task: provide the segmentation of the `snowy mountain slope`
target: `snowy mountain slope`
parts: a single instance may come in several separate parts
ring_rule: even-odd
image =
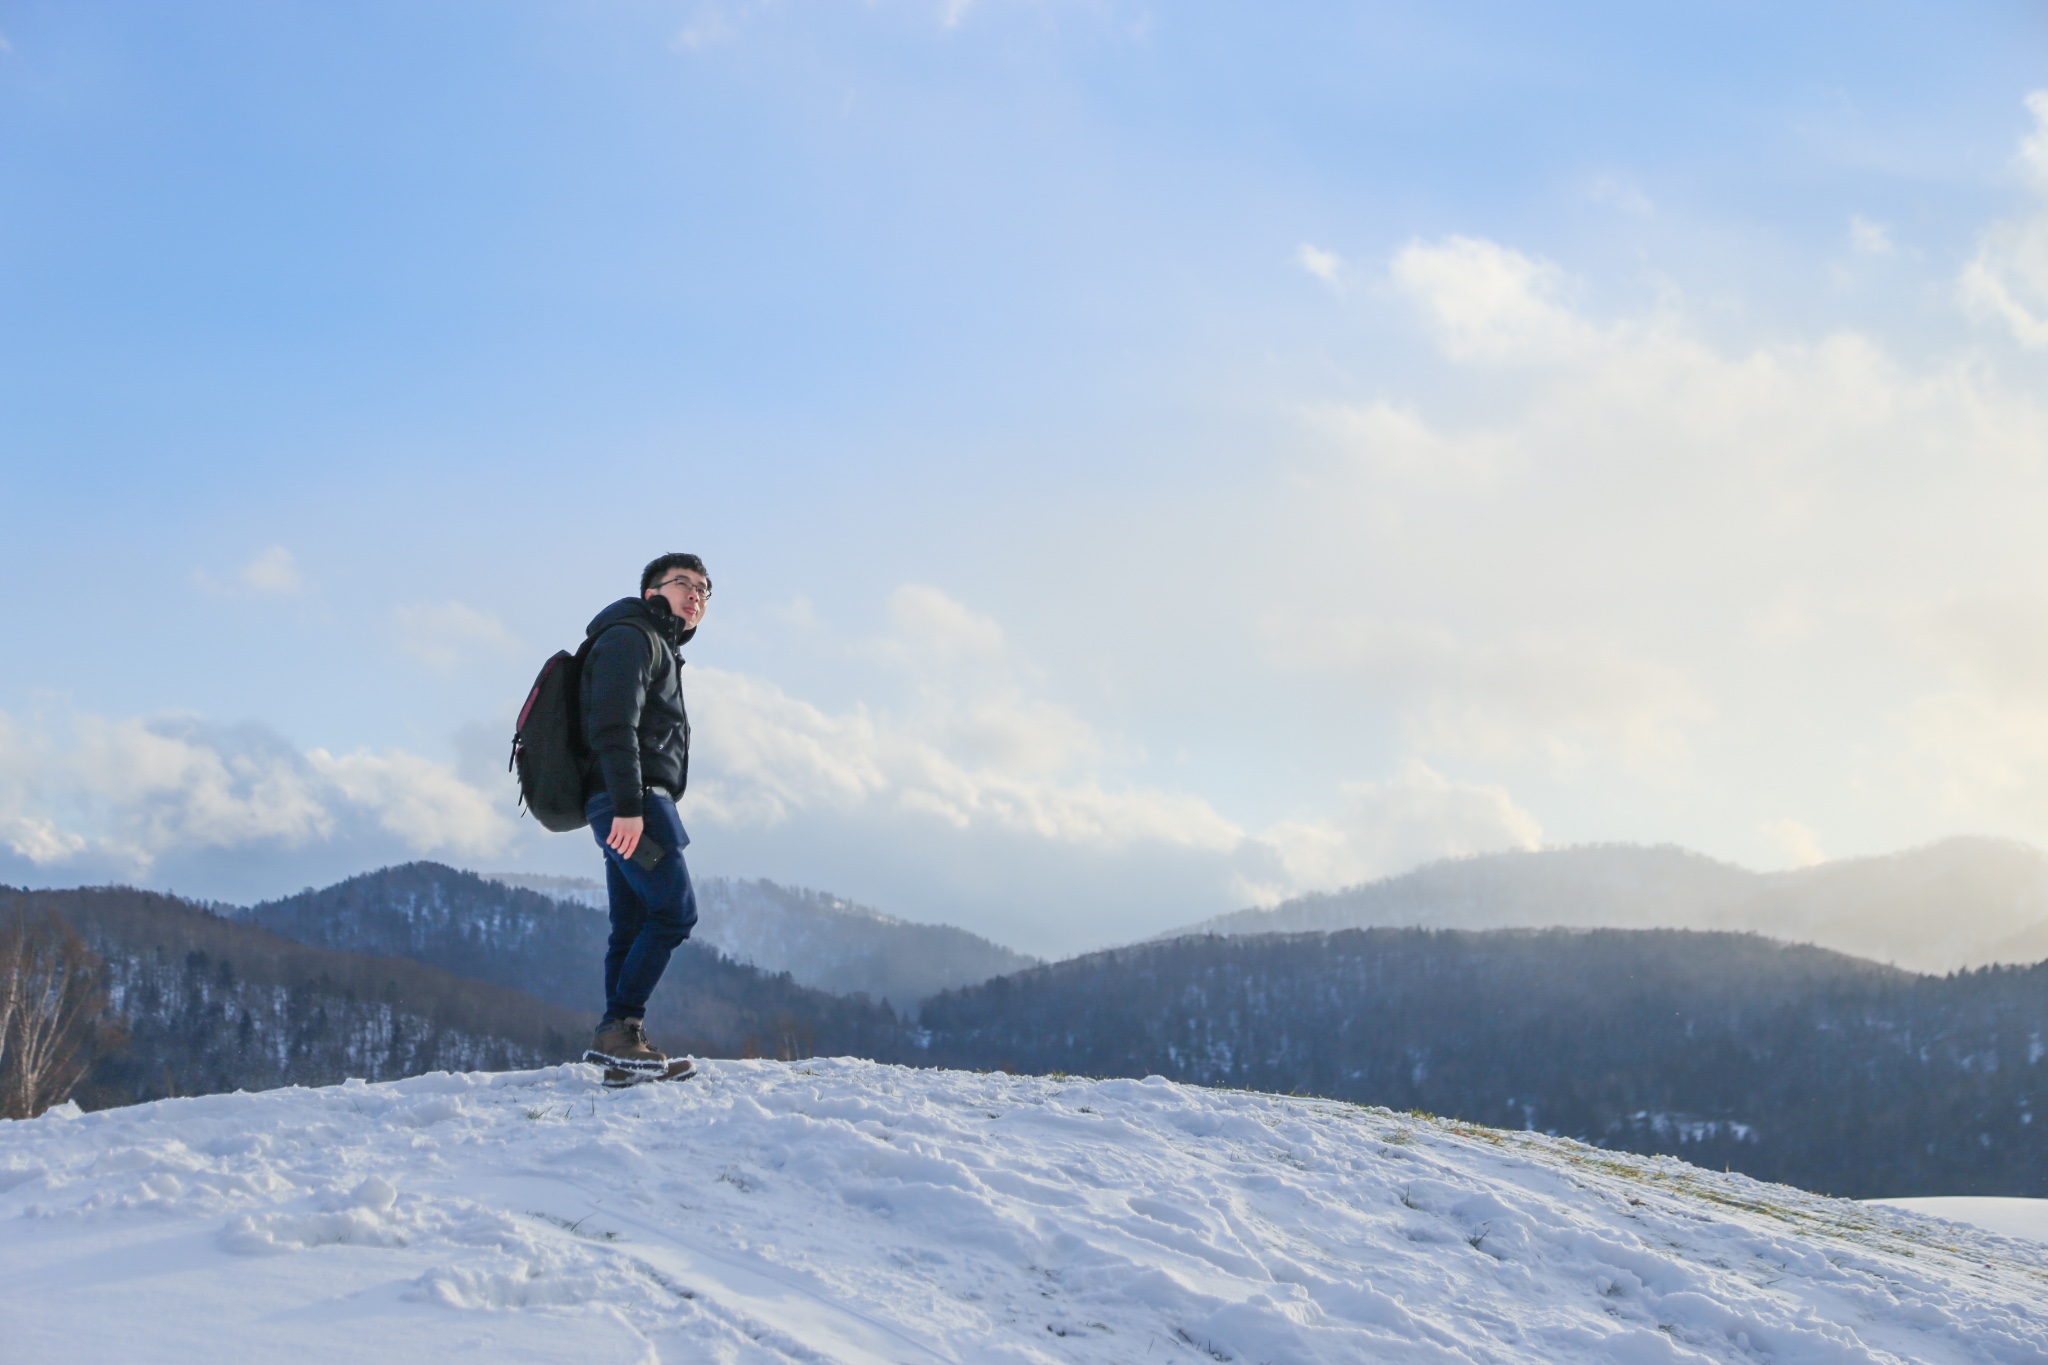
[[[1038,965],[1038,960],[954,926],[912,923],[825,893],[784,887],[770,881],[709,878],[699,887],[700,937],[733,958],[772,971],[788,971],[798,983],[840,994],[865,993],[907,1012],[931,995]]]
[[[2010,1237],[2048,1244],[2048,1199],[1968,1196],[1936,1196],[1892,1199],[1869,1202],[1949,1221],[1968,1224]]]
[[[2031,964],[2048,958],[2048,855],[2020,842],[1985,838],[1957,838],[1891,855],[1839,861],[1787,872],[1759,874],[1672,846],[1605,845],[1513,852],[1444,861],[1361,886],[1224,915],[1160,936],[1235,935],[1388,927],[1477,929],[1550,927],[1683,928],[1761,933],[1779,940],[1808,943],[1912,970],[1937,974],[1995,963]]]
[[[907,1012],[928,996],[1038,965],[1039,960],[957,927],[906,921],[827,893],[782,886],[771,881],[711,877],[696,882],[701,919],[692,939],[712,946],[734,960],[772,972],[787,972],[801,985],[842,995],[862,993]],[[595,880],[509,873],[483,873],[485,878],[562,900],[603,909],[607,903],[604,886]]]
[[[0,1334],[10,1361],[435,1360],[822,1362],[1737,1362],[2037,1362],[2048,1358],[2048,1248],[1971,1229],[1524,1133],[1497,1132],[1328,1102],[1120,1081],[918,1071],[847,1061],[711,1063],[699,1081],[607,1094],[584,1067],[208,1097],[0,1125]]]

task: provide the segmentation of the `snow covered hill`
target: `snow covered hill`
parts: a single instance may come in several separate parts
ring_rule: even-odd
[[[583,1066],[205,1097],[0,1125],[0,1352],[10,1362],[360,1361],[1087,1362],[2038,1362],[2048,1358],[2048,1247],[1653,1159],[1329,1102],[1140,1082],[923,1071],[847,1062],[713,1062],[691,1083],[606,1093]]]

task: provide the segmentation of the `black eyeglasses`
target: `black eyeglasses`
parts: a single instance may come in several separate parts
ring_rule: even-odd
[[[691,579],[672,579],[660,584],[656,584],[657,588],[678,587],[682,588],[686,594],[708,603],[712,595],[712,587],[707,583],[701,584]]]

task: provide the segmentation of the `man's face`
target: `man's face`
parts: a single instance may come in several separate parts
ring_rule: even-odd
[[[664,598],[676,616],[683,618],[689,627],[694,628],[699,624],[706,610],[710,593],[708,582],[703,575],[685,568],[673,568],[663,573],[654,587],[649,588],[645,595],[650,598],[658,595]]]

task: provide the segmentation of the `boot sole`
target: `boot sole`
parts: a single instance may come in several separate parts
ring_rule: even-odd
[[[661,1074],[670,1066],[670,1060],[664,1057],[650,1058],[630,1058],[605,1053],[592,1049],[583,1054],[582,1061],[600,1065],[609,1069],[653,1076]]]
[[[687,1059],[674,1059],[660,1072],[629,1071],[616,1068],[607,1068],[601,1082],[607,1089],[623,1089],[640,1085],[664,1082],[686,1081],[696,1074],[693,1064]]]

